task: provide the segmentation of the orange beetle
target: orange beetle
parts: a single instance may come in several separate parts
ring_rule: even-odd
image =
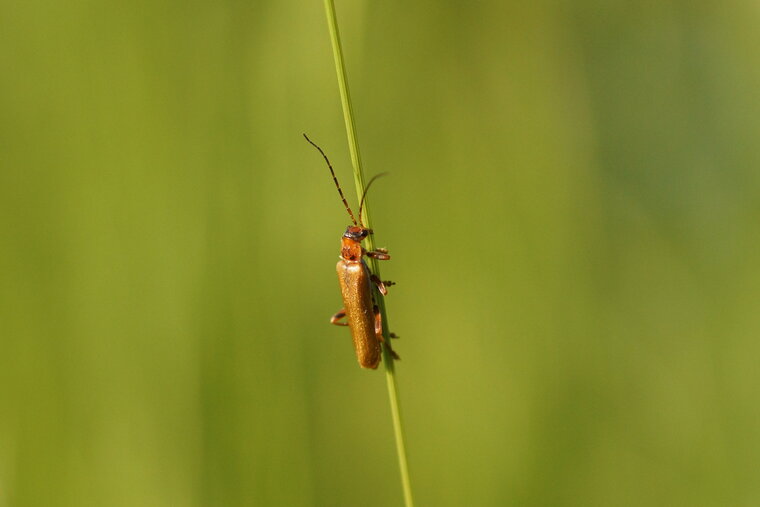
[[[304,134],[305,139],[316,148],[326,161],[345,207],[354,225],[348,226],[342,237],[340,259],[336,266],[344,307],[331,318],[331,324],[349,326],[359,364],[363,368],[376,369],[381,359],[381,345],[384,341],[382,317],[375,299],[377,293],[387,295],[387,287],[395,283],[387,281],[383,282],[371,272],[363,258],[365,256],[381,260],[389,260],[390,256],[385,248],[380,248],[370,251],[363,248],[360,243],[373,232],[357,221],[346,200],[329,160],[321,148],[313,142]],[[378,175],[369,182],[360,201],[359,214],[360,219],[367,191]],[[388,344],[388,350],[395,359],[399,358]],[[373,291],[373,285],[378,288],[378,292]]]

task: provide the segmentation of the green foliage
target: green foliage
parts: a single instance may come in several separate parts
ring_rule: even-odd
[[[758,197],[760,53],[757,9],[747,3],[685,4],[582,2],[570,4],[482,2],[338,3],[366,176],[389,171],[372,189],[373,227],[393,255],[382,276],[397,282],[388,298],[398,353],[410,463],[418,505],[461,506],[755,505],[759,503],[760,431],[758,427],[760,246]],[[306,131],[326,150],[346,186],[352,176],[321,2],[14,3],[0,9],[0,506],[399,505],[402,501],[383,375],[358,368],[347,331],[327,323],[341,303],[333,266],[347,218],[325,167],[300,136]]]
[[[327,21],[336,69],[337,78],[347,135],[359,205],[357,212],[357,221],[372,230],[367,193],[373,180],[365,184],[355,120],[348,82],[335,6],[333,0],[324,0]],[[414,503],[399,399],[394,360],[397,358],[390,344],[391,337],[389,320],[384,298],[376,291],[376,300],[382,322],[383,346],[383,362],[391,412],[391,423],[393,427],[402,488],[405,507],[413,507]],[[376,259],[367,257],[371,267],[371,272],[380,279],[379,263]],[[374,241],[374,234],[370,234],[364,241],[369,252],[375,250]]]

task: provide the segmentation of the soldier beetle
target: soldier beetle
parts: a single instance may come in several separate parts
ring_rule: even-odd
[[[331,164],[324,151],[304,134],[304,138],[319,151],[328,166],[340,196],[353,224],[348,226],[341,239],[341,248],[340,259],[336,266],[344,307],[330,319],[331,324],[349,327],[351,333],[358,362],[362,368],[376,369],[380,361],[383,339],[383,323],[381,314],[375,300],[376,294],[387,295],[387,288],[395,283],[387,281],[382,281],[372,273],[362,257],[366,256],[379,260],[389,260],[390,256],[387,249],[379,248],[369,251],[361,246],[361,242],[374,231],[363,225],[361,220],[364,201],[371,185],[381,174],[372,178],[363,192],[360,202],[357,221],[343,193]],[[399,358],[388,344],[388,350],[394,359]],[[392,332],[389,336],[396,337]]]

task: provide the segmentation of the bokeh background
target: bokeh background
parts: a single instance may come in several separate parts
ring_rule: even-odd
[[[393,254],[382,275],[397,282],[387,300],[392,330],[400,335],[398,373],[416,501],[426,506],[757,506],[760,501],[760,11],[756,2],[615,1],[461,2],[339,2],[337,4],[367,175],[389,170],[371,194],[376,240]],[[341,304],[334,270],[340,235],[349,221],[321,158],[300,136],[306,131],[328,152],[354,204],[353,184],[323,6],[320,2],[33,1],[0,3],[0,506],[388,506],[402,504],[384,374],[358,368],[347,331],[327,324]]]

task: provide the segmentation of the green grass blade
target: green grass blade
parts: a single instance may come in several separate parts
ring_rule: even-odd
[[[333,0],[325,0],[324,2],[333,51],[348,141],[352,162],[355,183],[358,197],[362,195],[364,188],[364,177],[348,83],[334,4]],[[403,492],[406,507],[414,507],[402,423],[399,405],[398,390],[396,381],[394,360],[387,347],[383,347],[383,359],[392,417]],[[383,321],[383,332],[386,342],[390,342],[388,319],[384,298],[380,297],[378,303]],[[367,198],[364,205],[361,221],[366,227],[371,228],[370,212]],[[370,259],[373,272],[380,278],[378,262],[374,259]],[[369,236],[366,241],[369,249],[374,249],[373,237]]]

